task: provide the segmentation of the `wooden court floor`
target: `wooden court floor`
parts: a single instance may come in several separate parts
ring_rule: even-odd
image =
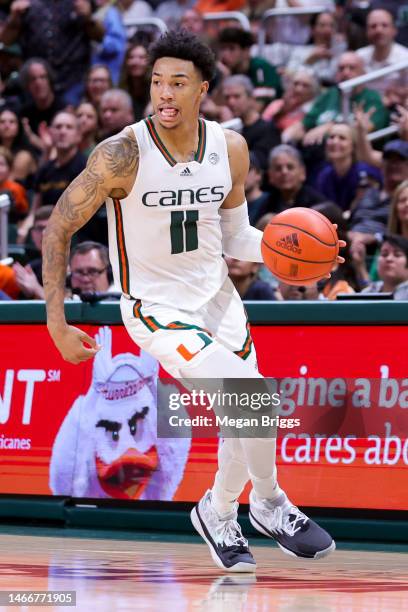
[[[256,576],[222,574],[213,566],[206,545],[196,543],[100,539],[85,539],[78,537],[47,537],[0,534],[0,590],[76,590],[76,607],[54,607],[0,606],[1,611],[29,610],[74,610],[94,612],[148,611],[171,612],[265,612],[269,611],[290,612],[388,612],[408,610],[408,553],[339,550],[326,559],[309,562],[299,561],[281,553],[274,545],[251,547],[258,564]]]

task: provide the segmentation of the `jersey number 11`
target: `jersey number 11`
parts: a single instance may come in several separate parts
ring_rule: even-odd
[[[171,238],[171,253],[176,254],[184,252],[191,251],[198,249],[198,242],[197,223],[199,216],[198,210],[191,210],[187,211],[175,211],[171,212],[170,234]]]

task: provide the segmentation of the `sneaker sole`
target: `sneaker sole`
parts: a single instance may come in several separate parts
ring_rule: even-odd
[[[257,521],[253,516],[251,512],[249,512],[249,518],[250,522],[255,529],[267,537],[274,539],[278,546],[284,553],[289,555],[298,559],[307,559],[314,560],[319,559],[325,557],[335,550],[336,546],[334,539],[330,546],[320,551],[316,552],[313,557],[307,556],[299,555],[283,546],[265,529],[263,528],[262,524]]]
[[[194,507],[191,512],[190,515],[191,520],[194,527],[199,534],[207,544],[209,548],[211,556],[213,560],[217,566],[225,571],[233,573],[252,573],[256,571],[256,564],[252,564],[240,562],[231,567],[224,566],[221,560],[214,549],[212,542],[207,537],[200,520],[196,507]]]

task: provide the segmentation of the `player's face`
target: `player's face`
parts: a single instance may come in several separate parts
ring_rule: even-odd
[[[168,129],[172,129],[184,122],[197,119],[201,102],[208,90],[208,82],[203,81],[199,72],[191,61],[165,57],[156,61],[153,67],[151,85],[151,100],[154,112],[161,126]]]
[[[408,280],[408,275],[407,258],[404,252],[396,246],[385,242],[381,248],[378,260],[378,272],[379,276],[383,281],[387,281],[396,285],[407,280]]]

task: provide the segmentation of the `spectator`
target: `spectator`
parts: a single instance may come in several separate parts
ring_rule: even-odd
[[[272,150],[270,154],[268,171],[269,193],[269,198],[262,210],[259,210],[259,216],[271,212],[277,213],[293,206],[297,206],[310,207],[318,203],[324,202],[327,199],[313,188],[305,184],[306,172],[302,157],[297,149],[289,145],[280,145]]]
[[[117,0],[116,5],[122,15],[122,20],[127,33],[127,38],[130,39],[136,31],[136,28],[132,27],[132,22],[136,19],[141,19],[148,18],[153,16],[153,8],[144,0]]]
[[[309,44],[305,45],[296,45],[291,54],[289,62],[287,66],[287,72],[290,74],[304,67],[308,67],[319,81],[325,84],[333,84],[335,80],[338,58],[340,54],[346,50],[346,43],[340,36],[336,34],[336,23],[334,14],[330,12],[323,12],[312,15],[311,22],[311,38]]]
[[[382,176],[380,170],[363,162],[355,161],[355,148],[352,128],[347,123],[335,123],[329,130],[325,146],[327,163],[317,176],[316,187],[327,199],[335,203],[344,211],[349,211],[357,195],[359,184],[369,176],[377,181],[378,187],[382,187]]]
[[[261,186],[263,179],[263,174],[261,165],[255,153],[249,153],[249,163],[250,161],[249,170],[245,182],[245,194],[248,205],[248,210],[250,223],[255,226],[259,220],[261,216],[258,211],[262,209],[264,204],[268,199],[269,195],[261,190]]]
[[[310,37],[311,31],[309,23],[307,20],[294,16],[286,16],[274,19],[271,26],[270,31],[271,38],[276,42],[288,43],[294,45],[305,44]],[[267,8],[303,8],[308,9],[311,4],[311,0],[269,0],[267,4]],[[333,11],[335,7],[334,0],[321,0],[317,5],[328,11]]]
[[[81,294],[87,292],[103,292],[116,291],[112,285],[112,274],[109,259],[108,250],[106,246],[94,241],[88,241],[80,243],[72,249],[70,256],[69,263],[70,273],[68,279],[68,283],[73,294]]]
[[[280,138],[279,133],[273,122],[262,120],[260,114],[256,109],[256,102],[253,96],[254,90],[253,86],[249,78],[243,75],[235,75],[225,78],[222,85],[222,91],[226,106],[230,109],[235,117],[239,117],[243,123],[242,134],[246,141],[250,151],[256,154],[262,168],[266,168],[269,151],[280,142]]]
[[[195,4],[195,0],[165,0],[160,3],[155,12],[155,17],[162,19],[166,24],[169,29],[173,29],[177,27],[185,12],[193,8]]]
[[[267,283],[258,279],[257,275],[261,264],[246,261],[242,261],[229,257],[225,257],[230,277],[233,282],[236,289],[243,300],[277,300],[274,289]]]
[[[11,174],[12,179],[22,182],[26,181],[30,175],[34,173],[36,169],[36,162],[34,157],[32,148],[28,141],[18,116],[12,109],[4,108],[0,113],[0,145],[5,147],[14,155],[14,159]]]
[[[81,140],[80,139],[79,149],[84,156],[88,157],[96,145],[97,132],[98,128],[98,115],[94,106],[88,102],[83,102],[78,107],[75,112],[78,122]]]
[[[11,201],[11,207],[9,213],[9,223],[15,223],[27,214],[29,209],[27,194],[25,188],[20,184],[10,179],[11,172],[13,161],[13,156],[7,148],[0,146],[0,194],[9,194]]]
[[[100,110],[101,140],[118,133],[128,125],[134,122],[132,99],[128,93],[120,89],[110,89],[103,94],[100,103]]]
[[[55,87],[57,95],[62,95],[64,103],[76,105],[80,100],[83,89],[83,79],[90,60],[91,40],[101,40],[103,36],[103,28],[99,22],[94,20],[90,0],[64,0],[64,2],[51,2],[47,0],[14,0],[11,5],[10,14],[0,38],[7,46],[19,40],[22,46],[24,59],[39,55],[48,61],[56,76]]]
[[[86,164],[86,157],[79,151],[80,135],[78,121],[75,115],[69,112],[62,111],[57,113],[52,122],[50,132],[51,134],[52,144],[56,151],[56,158],[47,162],[40,168],[36,177],[35,187],[36,195],[33,204],[34,211],[39,207],[45,205],[54,205],[72,180],[77,177],[84,168]]]
[[[389,215],[390,201],[399,185],[408,178],[408,142],[399,140],[389,142],[384,148],[383,165],[384,187],[382,191],[371,187],[358,202],[352,213],[349,223],[351,230],[348,235],[351,240],[351,249],[354,254],[357,249],[360,259],[361,253],[367,246],[374,247],[381,241],[386,230]]]
[[[185,10],[180,20],[180,27],[200,37],[204,42],[208,42],[207,37],[205,31],[205,22],[202,14],[195,8],[190,8]]]
[[[339,240],[345,240],[346,246],[342,249],[341,253],[345,260],[343,264],[335,266],[331,272],[331,278],[319,281],[318,285],[323,297],[329,300],[334,300],[340,294],[350,294],[360,291],[362,284],[362,280],[359,276],[352,257],[347,239],[347,225],[340,208],[332,202],[327,201],[311,207],[325,216],[332,223],[337,225],[337,233]]]
[[[392,293],[395,300],[408,300],[408,239],[393,234],[385,236],[378,258],[378,275],[380,280],[370,283],[361,293]]]
[[[97,110],[99,107],[101,98],[104,93],[113,87],[111,75],[109,70],[106,66],[97,64],[91,67],[87,73],[85,91],[86,100],[89,101]]]
[[[282,140],[285,141],[285,130],[297,122],[302,120],[311,107],[314,100],[318,92],[318,85],[317,81],[311,72],[307,69],[299,69],[292,77],[286,78],[286,82],[283,97],[270,103],[265,109],[262,114],[262,118],[266,120],[274,120],[276,126],[282,133]]]
[[[343,121],[347,118],[342,117],[341,100],[341,94],[338,86],[333,86],[317,98],[311,109],[304,118],[302,122],[295,124],[288,130],[290,138],[294,140],[303,140],[303,144],[307,146],[317,144],[321,144],[328,131],[335,121]],[[358,86],[352,92],[350,101],[352,106],[358,104],[366,111],[372,108],[376,109],[370,117],[370,131],[373,129],[378,130],[388,125],[388,113],[382,102],[381,97],[377,91]],[[338,83],[360,76],[364,73],[363,61],[355,52],[347,52],[340,55],[336,79]]]
[[[248,76],[255,88],[262,88],[264,96],[271,98],[275,98],[280,97],[282,90],[280,76],[274,67],[261,57],[251,57],[250,51],[254,41],[251,33],[238,28],[231,27],[221,31],[218,38],[219,52],[219,59],[224,68],[225,74],[242,74]]]
[[[23,267],[19,262],[14,264],[13,269],[15,273],[15,277],[21,293],[20,298],[27,299],[44,299],[43,283],[42,278],[42,242],[43,234],[54,207],[52,206],[44,206],[36,210],[34,217],[34,222],[31,231],[31,239],[40,256],[30,261]]]
[[[365,65],[366,72],[371,72],[387,66],[390,66],[408,59],[408,49],[401,45],[395,42],[397,31],[392,13],[386,10],[371,10],[367,18],[367,39],[371,45],[358,49],[356,52],[363,61]],[[401,84],[401,80],[406,85],[408,85],[408,70],[401,73],[395,72],[374,81],[370,83],[370,87],[379,91],[383,96],[389,87],[396,83]]]
[[[131,96],[133,103],[133,112],[135,117],[135,121],[138,121],[145,117],[145,109],[149,102],[149,92],[150,88],[147,50],[145,46],[139,42],[132,42],[129,46],[126,52],[123,68],[122,83],[122,88],[126,90]]]
[[[395,234],[400,235],[407,239],[408,239],[408,180],[405,180],[398,186],[393,195],[390,208],[388,227],[388,232],[391,234]]]
[[[315,300],[324,299],[319,290],[317,283],[310,285],[304,286],[296,285],[289,285],[283,282],[284,281],[279,281],[278,286],[278,298],[285,301],[304,300]]]
[[[64,103],[56,97],[53,87],[53,77],[50,66],[47,61],[41,58],[31,58],[25,62],[20,72],[20,77],[23,88],[29,98],[29,103],[21,109],[21,116],[28,119],[29,128],[38,136],[40,123],[45,122],[48,126],[56,113],[64,108]]]
[[[126,47],[126,31],[123,24],[121,13],[116,6],[112,6],[111,0],[97,0],[98,10],[94,13],[94,18],[103,24],[104,34],[102,41],[94,46],[92,54],[92,64],[102,65],[106,65],[109,70],[114,87],[118,85]]]
[[[20,291],[16,281],[15,274],[12,268],[11,268],[0,261],[0,290],[2,293],[1,300],[13,299],[17,299]]]

